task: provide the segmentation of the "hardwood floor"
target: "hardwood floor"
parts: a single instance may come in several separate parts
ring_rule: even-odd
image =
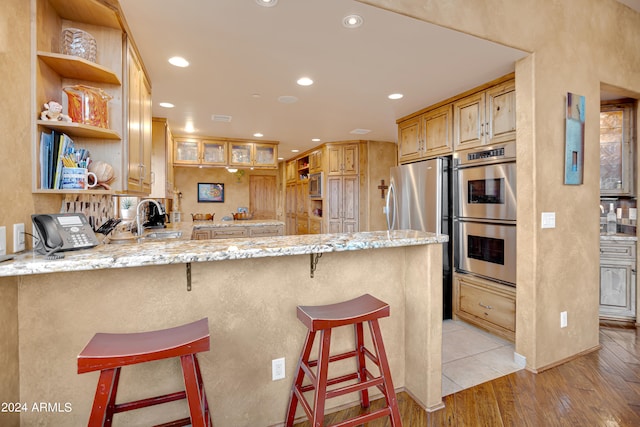
[[[445,409],[427,414],[405,393],[399,393],[398,398],[404,427],[469,426],[497,427],[502,426],[560,427],[569,426],[640,426],[640,333],[637,329],[603,326],[599,329],[602,349],[538,374],[523,370],[444,397]],[[330,425],[360,412],[360,408],[356,407],[326,416],[325,424]],[[391,425],[386,418],[365,424],[366,427],[386,427]],[[310,423],[297,423],[294,427],[309,427]],[[381,406],[382,401],[372,402],[372,408]]]

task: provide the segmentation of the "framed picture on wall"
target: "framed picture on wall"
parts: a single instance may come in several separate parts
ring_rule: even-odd
[[[197,191],[199,203],[204,202],[215,202],[224,203],[224,183],[197,183],[198,187]]]

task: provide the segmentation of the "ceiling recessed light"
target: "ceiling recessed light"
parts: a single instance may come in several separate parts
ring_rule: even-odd
[[[187,67],[189,66],[189,62],[184,58],[176,56],[177,57],[172,57],[167,61],[173,65],[179,67]]]
[[[167,108],[174,108],[175,106],[174,104],[167,102],[160,102],[159,105],[160,107]]]
[[[300,151],[297,149],[292,149],[291,152],[293,153],[297,153]]]
[[[191,133],[195,132],[195,130],[194,125],[192,121],[187,121],[185,125],[184,130],[186,132]]]
[[[392,100],[395,100],[403,98],[404,95],[400,93],[395,93],[388,95],[388,98]]]
[[[294,96],[280,96],[278,99],[279,102],[286,104],[290,104],[294,103],[298,101],[298,98]]]
[[[259,138],[263,137],[264,136],[263,134],[258,132],[259,133],[254,133],[253,136]]]
[[[297,80],[297,84],[303,86],[309,86],[313,84],[314,83],[312,79],[308,77],[302,77]]]
[[[360,27],[363,23],[363,19],[361,16],[354,14],[346,16],[343,19],[343,26],[350,29],[356,28]]]
[[[312,142],[319,142],[322,140],[319,138],[314,138],[313,137]]]
[[[265,7],[272,7],[276,5],[278,1],[279,0],[255,0],[258,5]]]

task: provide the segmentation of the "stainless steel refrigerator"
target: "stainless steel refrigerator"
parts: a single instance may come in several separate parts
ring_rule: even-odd
[[[386,204],[387,225],[389,230],[409,229],[449,235],[452,241],[452,221],[450,215],[452,211],[452,199],[451,194],[452,186],[451,157],[440,157],[434,159],[393,167],[390,172],[390,181]],[[451,318],[452,302],[452,258],[451,243],[444,243],[443,248],[443,315],[445,319]]]

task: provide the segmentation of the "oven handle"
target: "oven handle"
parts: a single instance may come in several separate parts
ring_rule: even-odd
[[[453,219],[458,222],[467,223],[481,223],[501,225],[512,226],[516,226],[516,220],[489,219],[483,218],[459,217]]]

